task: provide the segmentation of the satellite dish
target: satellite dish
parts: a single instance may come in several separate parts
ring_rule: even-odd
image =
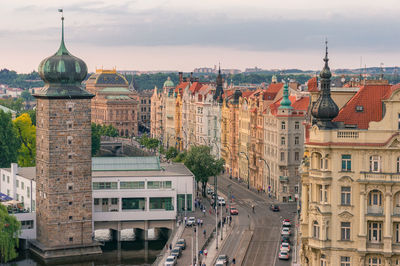
[[[359,78],[356,78],[355,81],[358,82],[360,81]]]

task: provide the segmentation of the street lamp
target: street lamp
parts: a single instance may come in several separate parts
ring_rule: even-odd
[[[268,188],[269,190],[270,182],[270,167],[268,163],[267,163],[265,159],[261,158],[259,158],[259,161],[263,161],[267,167],[268,169]],[[264,184],[264,178],[263,180],[263,186]],[[265,190],[265,187],[264,188]]]
[[[249,159],[247,154],[243,152],[241,152],[239,153],[245,155],[245,156],[247,160],[248,165],[247,169],[248,171],[247,180],[248,178],[247,182],[248,184],[247,188],[250,189],[250,184],[249,179],[250,175],[249,172],[250,174],[249,167]]]

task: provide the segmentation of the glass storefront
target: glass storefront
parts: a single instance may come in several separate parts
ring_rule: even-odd
[[[146,207],[146,199],[144,198],[122,198],[122,210],[142,210],[144,211]]]
[[[173,201],[171,197],[158,197],[154,198],[150,198],[150,210],[174,210]]]

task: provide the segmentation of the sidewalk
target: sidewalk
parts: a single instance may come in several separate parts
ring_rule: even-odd
[[[218,239],[218,251],[216,248],[216,239],[217,238],[213,237],[212,241],[207,247],[208,254],[207,254],[206,258],[203,254],[202,258],[202,265],[210,266],[215,264],[216,260],[218,256],[234,227],[234,223],[232,223],[231,226],[225,225],[223,228],[223,239],[221,243],[220,238],[220,234],[219,232]],[[204,256],[205,257],[205,261],[204,258]],[[215,236],[215,231],[214,234]]]

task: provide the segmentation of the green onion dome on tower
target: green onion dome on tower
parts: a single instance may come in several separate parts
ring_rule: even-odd
[[[64,17],[62,17],[62,35],[60,47],[57,52],[53,55],[44,59],[40,64],[38,70],[39,74],[45,83],[45,85],[42,90],[38,91],[34,96],[39,97],[72,98],[70,97],[89,98],[94,96],[81,87],[81,82],[87,77],[87,67],[84,61],[70,54],[65,45],[64,40]]]
[[[165,82],[164,81],[163,87],[174,87],[174,84],[170,77],[169,76]]]

